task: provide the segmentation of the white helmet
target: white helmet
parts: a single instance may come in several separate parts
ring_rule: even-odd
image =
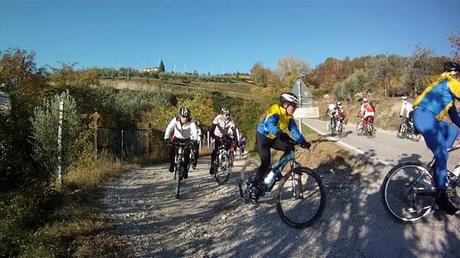
[[[368,99],[367,98],[363,98],[362,101],[364,102],[368,102]]]
[[[280,102],[281,104],[286,103],[296,104],[297,105],[299,101],[298,97],[294,94],[289,92],[285,93],[282,93],[280,97]]]
[[[407,100],[407,97],[406,96],[402,96],[401,99],[403,100]]]

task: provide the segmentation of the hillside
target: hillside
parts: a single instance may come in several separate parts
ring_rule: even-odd
[[[120,79],[104,79],[100,80],[102,86],[115,88],[118,89],[126,89],[138,91],[161,92],[167,92],[181,94],[187,94],[197,90],[205,91],[210,93],[215,92],[221,93],[230,97],[242,99],[250,99],[250,88],[255,86],[254,85],[243,81],[221,82],[188,81],[180,80],[182,81],[174,80],[164,80],[148,78],[142,78],[134,78],[130,80]]]

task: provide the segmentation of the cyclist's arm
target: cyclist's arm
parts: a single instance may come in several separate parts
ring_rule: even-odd
[[[453,123],[457,125],[459,128],[460,126],[460,117],[456,109],[455,102],[454,105],[450,108],[448,112],[449,116]]]
[[[305,139],[298,129],[297,125],[294,119],[290,119],[289,122],[288,128],[291,133],[296,141],[299,143],[307,142],[306,141]]]
[[[279,119],[279,115],[277,114],[273,114],[265,119],[264,123],[269,133],[269,134],[276,135],[280,135],[278,134],[282,132],[281,131],[277,125]]]
[[[198,140],[198,136],[197,127],[195,123],[196,122],[191,122],[190,126],[191,132],[191,140],[195,141]]]
[[[209,132],[211,137],[214,138],[215,136],[215,130],[217,126],[217,124],[213,123],[211,127]]]
[[[399,115],[402,116],[404,112],[405,108],[406,107],[404,101],[401,106],[401,110]]]
[[[171,134],[172,134],[174,129],[174,125],[176,121],[176,120],[177,119],[173,118],[168,125],[165,131],[164,139],[166,140],[170,138]]]

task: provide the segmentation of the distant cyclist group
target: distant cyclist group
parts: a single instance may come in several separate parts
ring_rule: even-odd
[[[447,169],[448,150],[452,147],[457,137],[460,120],[454,101],[460,99],[460,64],[450,62],[445,64],[445,72],[440,75],[439,79],[426,88],[416,99],[413,105],[408,101],[407,97],[402,97],[400,116],[405,118],[403,124],[406,130],[413,130],[414,134],[421,134],[425,140],[427,146],[434,154],[435,160],[432,173],[436,189],[436,205],[448,214],[455,214],[459,211],[452,202],[446,190],[448,184]],[[243,176],[240,182],[240,193],[244,199],[257,203],[258,199],[267,191],[271,190],[273,180],[278,181],[284,176],[279,173],[277,165],[283,167],[287,164],[291,163],[291,171],[283,178],[291,177],[294,190],[291,196],[304,198],[296,192],[306,187],[298,184],[298,178],[302,173],[313,175],[313,171],[307,173],[307,168],[296,170],[300,165],[293,156],[295,144],[306,149],[310,148],[311,143],[307,141],[299,130],[295,121],[293,115],[299,104],[299,99],[295,94],[287,92],[280,95],[279,102],[270,106],[265,116],[257,127],[255,147],[260,159],[260,163],[252,176],[247,178]],[[185,163],[192,163],[192,168],[196,167],[198,155],[197,144],[200,140],[201,134],[199,127],[191,116],[190,110],[186,107],[180,107],[179,116],[173,118],[166,129],[165,140],[169,143],[173,143],[170,154],[170,166],[169,171],[174,172],[177,159],[177,149],[174,144],[177,140],[189,140],[193,143],[189,149],[185,151]],[[212,123],[210,134],[214,141],[214,146],[212,152],[209,173],[215,174],[219,165],[216,161],[220,147],[229,148],[240,145],[235,122],[232,118],[227,108],[222,108]],[[357,116],[361,118],[357,128],[359,133],[370,136],[374,133],[373,124],[376,110],[373,104],[366,98],[362,98],[359,112]],[[329,104],[325,115],[329,115],[328,127],[332,133],[336,132],[341,134],[344,125],[348,122],[342,103],[339,101]],[[285,152],[278,164],[271,165],[271,149],[279,150]],[[322,189],[321,205],[315,216],[320,214],[324,205],[324,193]],[[286,219],[285,212],[280,214],[285,222],[292,225],[301,225]],[[442,120],[447,114],[456,126]],[[314,175],[320,188],[324,189],[318,175]],[[188,178],[188,168],[183,173],[183,178]],[[293,138],[284,132],[288,129]],[[190,149],[193,150],[194,155],[190,155]],[[284,210],[280,203],[279,209]]]
[[[342,136],[344,128],[344,124],[347,124],[348,119],[341,101],[338,101],[335,103],[331,101],[326,110],[325,116],[329,115],[329,120],[327,126],[327,128],[331,135],[337,134],[340,138]],[[370,137],[374,136],[375,129],[373,125],[375,113],[375,108],[373,104],[365,97],[360,99],[361,105],[357,117],[361,118],[357,126],[357,131],[358,135],[366,135]]]

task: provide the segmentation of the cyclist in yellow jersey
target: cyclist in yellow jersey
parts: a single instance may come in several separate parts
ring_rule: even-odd
[[[264,178],[269,171],[271,163],[271,157],[270,150],[271,148],[283,151],[287,153],[293,149],[292,145],[287,142],[291,139],[287,134],[283,132],[285,129],[289,129],[295,140],[300,144],[302,148],[310,148],[310,143],[305,140],[305,139],[299,131],[293,117],[293,113],[297,107],[298,99],[296,95],[292,93],[283,93],[280,97],[280,103],[272,105],[269,109],[265,118],[260,123],[257,130],[256,141],[257,150],[261,160],[261,164],[254,179],[254,185],[260,186]]]
[[[436,201],[439,208],[449,214],[457,214],[458,208],[450,201],[446,192],[447,184],[447,173],[448,149],[453,146],[458,134],[458,127],[460,127],[460,117],[455,106],[455,100],[460,98],[460,65],[456,63],[450,62],[445,64],[445,71],[439,78],[439,79],[427,87],[415,101],[414,106],[416,107],[414,113],[414,126],[417,131],[422,134],[428,147],[433,153],[435,158],[434,171],[434,178],[438,194]],[[451,120],[456,126],[448,122],[442,121],[448,113]]]

